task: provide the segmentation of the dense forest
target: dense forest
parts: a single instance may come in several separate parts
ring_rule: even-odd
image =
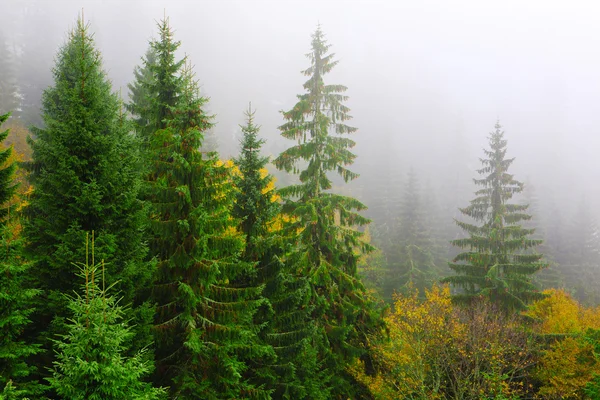
[[[220,117],[215,115],[196,66],[167,15],[159,19],[125,90],[114,87],[91,22],[82,13],[69,29],[50,66],[39,62],[40,48],[18,34],[10,41],[0,25],[0,332],[0,400],[49,399],[600,399],[600,235],[594,189],[550,195],[547,180],[533,181],[523,166],[515,173],[516,154],[500,119],[490,120],[488,133],[480,132],[485,147],[472,156],[459,138],[446,151],[445,166],[434,176],[417,162],[400,167],[390,138],[359,153],[361,136],[349,106],[351,89],[334,73],[346,67],[320,24],[304,34],[307,53],[300,83],[278,115],[277,145],[258,121],[263,110],[250,101],[238,111],[236,141],[219,134]],[[24,7],[20,12],[39,19],[40,9]],[[559,197],[570,195],[568,209]]]

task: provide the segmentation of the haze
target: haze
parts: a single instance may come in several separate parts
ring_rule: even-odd
[[[512,171],[517,178],[534,185],[542,207],[561,206],[567,219],[584,197],[598,216],[600,161],[596,155],[600,146],[600,70],[598,10],[592,2],[512,1],[495,2],[463,1],[60,1],[3,0],[0,28],[17,54],[26,45],[38,49],[31,79],[50,86],[54,55],[82,9],[90,22],[114,87],[126,96],[133,69],[148,48],[148,40],[156,34],[155,21],[167,14],[185,53],[190,57],[205,94],[210,96],[210,111],[216,114],[216,133],[222,158],[237,154],[243,113],[250,100],[257,111],[257,122],[262,125],[262,135],[268,139],[266,150],[274,156],[289,145],[276,130],[282,121],[279,111],[293,106],[305,78],[299,72],[307,67],[311,33],[319,22],[340,62],[327,81],[347,85],[354,125],[359,127],[356,169],[363,175],[351,186],[362,199],[377,198],[367,184],[384,170],[404,177],[410,167],[436,188],[466,184],[467,195],[460,196],[462,207],[471,195],[470,181],[479,165],[478,159],[497,118],[505,128],[510,156],[517,157]],[[438,190],[438,200],[442,203],[447,195]]]

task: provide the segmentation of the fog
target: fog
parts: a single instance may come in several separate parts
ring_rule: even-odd
[[[290,144],[276,131],[282,120],[279,111],[293,106],[305,80],[300,71],[307,67],[311,33],[319,22],[340,62],[326,81],[347,85],[354,125],[358,127],[356,168],[363,176],[350,186],[364,201],[378,196],[368,184],[384,171],[404,176],[411,166],[423,180],[437,188],[464,184],[468,189],[495,121],[499,120],[505,129],[509,155],[517,157],[512,170],[517,178],[535,185],[542,206],[559,205],[568,219],[583,196],[599,214],[600,145],[600,26],[597,22],[597,9],[592,2],[538,1],[307,1],[90,1],[3,0],[0,28],[15,54],[36,48],[33,65],[19,65],[20,71],[31,71],[31,80],[49,85],[54,56],[82,9],[92,28],[114,88],[127,96],[126,86],[156,30],[156,21],[167,15],[181,43],[181,55],[189,55],[217,123],[215,129],[222,158],[236,155],[243,114],[250,100],[257,111],[256,118],[268,142],[265,151],[274,156]],[[437,196],[440,203],[449,196],[440,189]]]

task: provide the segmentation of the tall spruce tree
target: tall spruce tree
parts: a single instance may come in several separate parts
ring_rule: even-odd
[[[251,282],[253,286],[264,285],[263,295],[265,299],[254,318],[254,325],[260,328],[258,334],[261,341],[274,349],[277,359],[253,361],[250,365],[251,378],[272,390],[272,397],[278,399],[325,398],[317,378],[314,373],[317,366],[316,352],[311,342],[315,333],[315,327],[310,318],[310,289],[307,278],[294,274],[293,258],[288,256],[289,250],[281,230],[281,206],[275,190],[273,177],[265,168],[270,159],[260,154],[264,140],[259,138],[260,127],[254,124],[254,113],[250,108],[246,114],[247,124],[241,127],[243,134],[240,155],[234,161],[240,172],[235,176],[236,196],[232,215],[240,221],[240,231],[244,234],[245,244],[242,257],[244,261],[256,264],[256,274]]]
[[[104,261],[95,265],[92,252],[92,260],[80,266],[79,276],[83,284],[75,295],[67,296],[69,308],[72,314],[67,323],[67,332],[54,342],[57,355],[52,371],[52,376],[48,379],[51,388],[55,390],[59,398],[73,400],[116,400],[127,399],[152,400],[165,398],[166,391],[161,388],[154,388],[142,379],[152,371],[152,363],[144,355],[142,350],[131,356],[127,356],[127,343],[134,335],[127,323],[125,309],[114,295],[109,295],[114,285],[106,288],[104,276],[105,268]]]
[[[147,251],[142,232],[144,222],[141,205],[137,198],[140,185],[138,146],[121,114],[119,99],[112,91],[110,82],[102,68],[101,55],[95,47],[92,35],[83,20],[79,19],[57,56],[54,71],[54,85],[44,92],[43,109],[44,129],[35,129],[36,140],[29,140],[33,151],[30,178],[34,189],[27,212],[29,218],[24,227],[28,253],[33,259],[32,279],[44,293],[40,296],[34,334],[44,340],[43,344],[49,348],[48,338],[63,331],[62,325],[68,312],[64,293],[70,293],[78,287],[74,279],[76,272],[71,263],[72,259],[84,259],[82,249],[87,232],[96,231],[96,256],[116,261],[107,266],[106,277],[108,284],[119,282],[117,286],[127,303],[136,301],[128,317],[136,320],[138,330],[143,332],[142,310],[148,309],[137,304],[143,300],[136,295],[149,283],[153,271],[143,261]],[[41,367],[50,367],[52,352],[46,352],[46,357],[37,361]],[[144,339],[137,337],[133,344],[143,346]]]
[[[14,182],[15,163],[10,161],[10,157],[13,150],[11,146],[0,151],[0,390],[6,387],[7,393],[11,387],[11,395],[15,398],[36,394],[35,388],[27,380],[32,371],[32,367],[26,364],[25,360],[39,351],[37,346],[27,343],[23,337],[23,330],[31,323],[30,316],[32,312],[33,300],[40,290],[28,288],[25,281],[29,265],[22,257],[22,239],[20,233],[20,226],[21,222],[9,204],[16,190],[16,186]],[[0,143],[4,141],[10,132],[6,130],[0,133]],[[8,118],[10,114],[0,115],[0,127]]]
[[[283,137],[299,142],[281,153],[275,161],[276,167],[299,175],[299,183],[282,188],[280,192],[285,200],[283,211],[291,218],[287,228],[295,233],[298,246],[295,250],[301,257],[298,269],[310,279],[312,293],[313,317],[326,343],[319,355],[324,364],[322,373],[330,378],[330,398],[357,396],[357,386],[346,372],[346,366],[358,356],[366,356],[366,332],[375,327],[379,319],[368,295],[357,274],[357,263],[361,254],[373,250],[363,239],[363,233],[355,228],[368,224],[369,220],[357,213],[367,207],[356,199],[330,192],[332,181],[328,173],[337,172],[346,183],[359,176],[346,168],[356,157],[350,150],[356,143],[343,135],[354,133],[357,129],[346,124],[350,117],[348,108],[343,104],[347,97],[344,93],[347,88],[341,85],[325,85],[323,77],[337,65],[333,54],[327,54],[329,47],[319,26],[312,36],[312,49],[307,55],[312,65],[303,73],[310,78],[304,84],[305,93],[297,96],[299,100],[291,110],[283,113],[286,122],[279,128]]]
[[[482,177],[473,182],[482,188],[475,192],[476,198],[472,200],[469,206],[459,210],[465,215],[473,219],[475,223],[456,221],[457,225],[468,234],[468,238],[452,240],[452,244],[464,250],[448,265],[456,274],[443,280],[461,288],[463,292],[454,296],[456,300],[468,302],[479,296],[487,298],[507,311],[525,309],[528,302],[542,297],[531,280],[532,275],[547,265],[541,261],[543,255],[526,251],[541,244],[542,240],[529,238],[535,230],[521,227],[520,222],[529,220],[531,216],[526,213],[528,205],[508,203],[514,194],[522,192],[524,185],[507,172],[515,158],[506,158],[507,144],[500,124],[496,123],[494,131],[490,133],[489,140],[490,150],[484,150],[486,158],[481,158],[482,168],[477,171]]]
[[[167,128],[154,132],[150,142],[153,156],[152,174],[157,178],[151,182],[152,222],[154,237],[152,249],[158,260],[158,273],[153,292],[158,306],[155,321],[156,343],[157,381],[169,386],[172,397],[181,399],[260,398],[267,397],[267,393],[243,379],[247,367],[242,358],[260,358],[269,351],[268,346],[258,345],[252,326],[252,318],[259,303],[259,296],[262,289],[249,286],[244,278],[252,275],[253,265],[238,260],[243,244],[242,236],[235,229],[236,222],[230,213],[232,199],[231,172],[213,153],[204,158],[200,150],[204,131],[211,126],[211,118],[203,110],[207,99],[201,96],[189,65],[182,71],[182,91],[176,94],[178,104],[170,109],[172,118],[167,120]]]

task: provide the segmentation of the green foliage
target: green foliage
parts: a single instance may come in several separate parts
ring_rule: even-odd
[[[126,320],[126,310],[119,304],[119,300],[109,294],[113,286],[104,287],[104,261],[99,265],[94,265],[92,256],[92,264],[81,264],[79,276],[84,283],[74,296],[68,296],[68,306],[72,314],[67,323],[67,332],[55,341],[56,360],[52,369],[52,376],[46,379],[60,398],[72,400],[90,400],[131,399],[148,400],[165,398],[165,389],[155,388],[142,380],[152,371],[152,365],[141,351],[130,357],[126,357],[127,343],[134,336]],[[101,286],[95,282],[101,279]]]
[[[80,19],[57,55],[54,71],[54,85],[44,92],[43,107],[44,129],[34,129],[36,139],[30,141],[33,153],[29,177],[34,189],[27,212],[29,218],[25,226],[27,249],[33,261],[32,278],[36,286],[45,289],[40,297],[34,335],[45,338],[44,346],[49,347],[48,338],[62,331],[61,325],[67,313],[67,303],[62,293],[71,293],[76,287],[71,260],[84,258],[82,247],[86,239],[86,232],[95,231],[95,252],[98,258],[116,260],[106,267],[106,280],[111,284],[118,281],[118,287],[127,302],[135,301],[130,317],[140,314],[145,308],[136,306],[144,299],[138,296],[140,289],[148,285],[152,274],[150,266],[143,262],[147,249],[143,236],[144,217],[141,204],[137,197],[141,182],[137,141],[129,134],[130,128],[122,116],[119,99],[111,90],[111,84],[102,68],[101,57],[87,25]],[[41,366],[50,367],[52,353],[48,352],[46,358],[37,361]],[[135,337],[135,346],[145,346],[149,338]],[[136,316],[140,331],[144,329],[144,323]]]
[[[152,130],[157,128],[151,124],[151,119],[152,107],[154,107],[154,92],[156,84],[154,80],[153,67],[154,69],[157,61],[157,56],[155,48],[150,46],[142,60],[143,66],[136,66],[133,71],[134,75],[134,82],[127,85],[129,90],[130,103],[126,104],[126,109],[134,116],[133,121],[136,132],[147,141],[151,134]]]
[[[293,262],[289,255],[289,246],[285,244],[286,238],[282,235],[279,199],[274,190],[274,178],[265,170],[269,159],[259,154],[264,141],[258,137],[260,127],[253,123],[254,112],[247,110],[247,125],[241,127],[244,135],[239,157],[234,161],[240,172],[233,179],[237,190],[232,215],[240,221],[240,231],[244,234],[245,244],[242,259],[256,265],[256,273],[251,279],[252,285],[265,287],[263,294],[265,301],[259,308],[253,323],[259,330],[258,335],[262,342],[272,347],[277,358],[266,360],[251,360],[249,369],[255,381],[262,382],[271,390],[273,398],[290,399],[318,398],[318,385],[314,375],[317,368],[316,352],[310,341],[314,334],[315,325],[311,322],[309,305],[310,289],[306,278],[294,274]]]
[[[356,199],[330,192],[332,181],[328,174],[335,171],[345,182],[355,179],[358,175],[346,168],[356,157],[350,150],[356,143],[343,135],[353,133],[357,129],[346,124],[351,117],[348,108],[343,104],[347,97],[343,93],[348,89],[341,85],[325,85],[323,78],[338,63],[333,58],[335,54],[327,54],[329,47],[319,26],[313,36],[311,53],[306,54],[312,64],[303,73],[309,77],[304,86],[306,93],[297,96],[299,100],[291,110],[283,113],[286,122],[279,128],[283,137],[299,142],[280,154],[274,162],[278,169],[298,174],[300,183],[281,188],[280,193],[285,200],[283,212],[290,217],[286,229],[294,235],[299,247],[293,250],[298,253],[298,270],[311,281],[313,318],[326,346],[318,351],[320,359],[323,363],[323,376],[330,380],[327,390],[331,390],[330,397],[354,396],[356,387],[345,370],[346,363],[365,352],[366,340],[365,333],[376,326],[379,320],[373,304],[357,274],[357,265],[361,254],[373,250],[363,239],[363,233],[355,228],[368,224],[369,220],[357,213],[367,207]]]
[[[151,142],[154,159],[151,174],[157,178],[151,182],[152,222],[154,237],[151,249],[158,259],[158,273],[153,294],[158,305],[155,323],[156,341],[157,377],[170,386],[172,396],[179,398],[261,398],[267,395],[241,378],[247,368],[241,357],[260,358],[270,349],[257,345],[252,326],[252,317],[259,302],[258,298],[262,289],[235,283],[252,273],[252,265],[237,259],[244,243],[234,227],[236,223],[229,213],[233,197],[229,168],[217,159],[214,152],[204,159],[200,150],[204,131],[211,125],[210,118],[203,110],[207,99],[200,96],[197,84],[193,78],[191,67],[187,66],[182,73],[183,90],[177,94],[177,105],[171,108],[173,118],[167,121],[167,127],[154,133]]]
[[[29,265],[22,257],[22,239],[20,235],[20,221],[11,210],[9,203],[17,189],[14,182],[15,163],[9,160],[13,149],[10,147],[0,151],[0,328],[0,387],[5,387],[3,396],[9,398],[36,393],[36,386],[26,381],[33,368],[25,363],[28,357],[39,352],[38,346],[32,345],[26,342],[23,337],[23,330],[31,323],[30,316],[32,312],[33,300],[40,290],[28,288],[25,282],[26,275]],[[4,142],[10,131],[6,130],[0,133],[0,142]],[[0,115],[0,125],[8,119],[9,114]]]
[[[596,363],[596,364],[600,364],[600,329],[588,329],[583,339],[593,347],[593,353]],[[596,373],[593,377],[591,381],[586,385],[585,390],[585,394],[592,400],[600,400],[600,374]]]
[[[541,240],[528,238],[534,233],[534,229],[523,228],[519,223],[531,219],[530,215],[526,213],[528,206],[508,203],[514,194],[522,191],[524,185],[507,172],[514,159],[506,158],[506,142],[501,126],[497,123],[489,138],[490,150],[484,150],[486,158],[481,159],[482,168],[477,171],[483,178],[474,179],[475,184],[483,187],[475,192],[476,197],[468,207],[462,208],[461,212],[482,225],[477,225],[460,221],[455,221],[470,237],[452,240],[453,245],[466,250],[456,256],[449,266],[457,274],[443,280],[461,288],[463,292],[455,296],[456,300],[469,302],[480,296],[486,297],[506,310],[518,310],[526,308],[526,303],[542,297],[529,277],[546,266],[541,260],[543,255],[526,251],[542,244]]]
[[[170,19],[166,18],[157,23],[159,38],[151,41],[150,46],[143,61],[143,67],[135,67],[134,72],[135,83],[129,85],[131,102],[128,106],[128,110],[133,114],[136,132],[144,147],[148,148],[155,132],[167,127],[167,123],[172,117],[173,108],[177,103],[179,94],[183,91],[183,83],[181,71],[186,59],[176,60],[176,53],[181,43],[174,40],[174,33],[169,24]]]

